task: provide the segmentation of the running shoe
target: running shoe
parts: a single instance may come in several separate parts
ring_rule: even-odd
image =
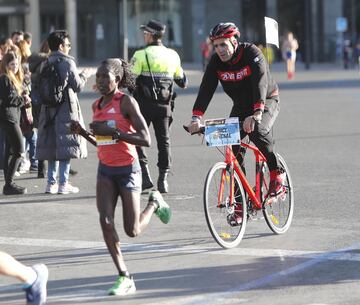
[[[135,293],[136,289],[135,283],[134,282],[133,277],[121,276],[119,276],[114,285],[108,290],[108,294],[111,295],[125,296],[130,294]]]
[[[38,172],[38,166],[36,165],[31,165],[30,170],[30,172]]]
[[[153,202],[156,203],[157,207],[155,211],[155,213],[163,223],[167,224],[170,221],[172,213],[170,208],[169,206],[164,200],[162,196],[159,191],[151,191],[149,194],[149,202]]]
[[[47,289],[46,289],[48,278],[48,270],[45,264],[38,264],[31,267],[36,272],[37,276],[37,277],[35,281],[30,287],[26,288],[24,288],[26,295],[27,304],[30,305],[45,305],[47,296]]]

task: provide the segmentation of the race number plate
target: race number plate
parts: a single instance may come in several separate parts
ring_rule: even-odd
[[[118,142],[115,140],[113,140],[111,136],[101,136],[97,135],[95,136],[96,140],[97,146],[110,145],[116,144]]]
[[[217,146],[236,145],[240,145],[240,136],[239,119],[236,117],[225,119],[217,119],[205,120],[205,138],[207,146]]]

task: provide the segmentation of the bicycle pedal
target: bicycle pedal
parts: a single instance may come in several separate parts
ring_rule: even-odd
[[[281,201],[285,201],[286,197],[286,190],[284,190],[277,196]]]
[[[227,217],[228,224],[232,227],[240,226],[242,223],[242,216],[237,216],[233,214],[229,214]]]
[[[284,189],[276,195],[274,196],[270,196],[266,199],[265,204],[266,205],[271,205],[277,202],[278,202],[278,200],[284,201],[286,198],[286,190]]]
[[[265,217],[261,216],[257,217],[257,215],[248,215],[248,221],[258,221],[263,219]]]

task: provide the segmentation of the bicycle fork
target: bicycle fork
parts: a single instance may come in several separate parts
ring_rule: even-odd
[[[226,158],[225,163],[227,164],[226,168],[223,169],[221,176],[219,188],[217,201],[218,205],[218,207],[226,207],[230,213],[232,209],[233,209],[235,196],[234,195],[234,163],[236,159],[232,153],[231,148],[227,147],[226,150],[226,155],[225,153]],[[229,194],[224,194],[225,190],[225,185],[229,185]]]

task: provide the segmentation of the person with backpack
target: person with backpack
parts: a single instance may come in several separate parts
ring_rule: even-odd
[[[41,106],[39,90],[38,86],[40,71],[41,66],[42,62],[46,61],[49,55],[50,51],[48,46],[47,39],[44,39],[41,44],[40,49],[38,53],[32,53],[28,59],[29,65],[29,69],[31,73],[31,89],[30,94],[32,106],[32,110],[34,130],[36,133],[36,139],[38,132],[38,123]],[[38,165],[37,178],[45,178],[46,171],[45,164],[44,160],[38,160]]]
[[[79,193],[79,188],[71,185],[69,182],[70,160],[74,158],[87,158],[87,153],[86,140],[80,136],[72,133],[69,127],[71,120],[78,121],[84,128],[84,122],[77,94],[83,89],[88,78],[94,73],[92,69],[85,69],[80,73],[78,73],[75,60],[69,53],[71,46],[69,34],[66,30],[57,30],[49,34],[47,40],[51,52],[47,60],[42,63],[39,79],[39,88],[40,100],[42,104],[39,116],[38,129],[38,135],[36,157],[39,160],[48,160],[47,184],[45,193],[56,194],[60,194]],[[57,179],[57,172],[59,172],[59,179]]]

